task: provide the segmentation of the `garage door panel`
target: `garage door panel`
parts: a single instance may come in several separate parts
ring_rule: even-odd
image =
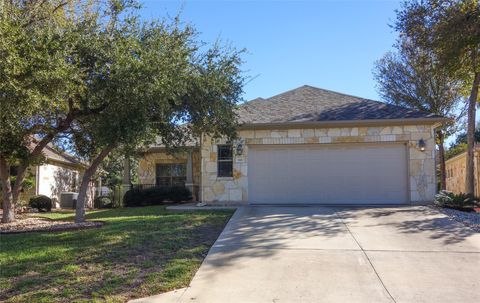
[[[407,202],[407,180],[406,147],[400,144],[378,145],[349,144],[351,145],[328,145],[256,146],[251,146],[249,150],[249,191],[250,203],[273,204],[293,203],[312,204],[395,204]]]

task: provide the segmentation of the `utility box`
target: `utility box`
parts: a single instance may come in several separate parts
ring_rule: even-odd
[[[71,209],[76,207],[76,202],[78,197],[78,193],[72,192],[62,192],[60,195],[60,208],[69,208]]]

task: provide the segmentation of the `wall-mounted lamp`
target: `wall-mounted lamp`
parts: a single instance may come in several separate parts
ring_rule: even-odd
[[[418,142],[418,147],[422,152],[425,151],[426,147],[426,144],[424,140],[422,139],[421,138]]]
[[[236,154],[237,156],[241,156],[243,153],[243,144],[242,140],[238,140],[236,147]]]

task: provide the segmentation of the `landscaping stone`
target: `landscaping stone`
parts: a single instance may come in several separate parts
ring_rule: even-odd
[[[467,226],[468,226],[478,232],[480,232],[480,213],[476,212],[465,212],[453,209],[448,208],[444,208],[434,207],[436,209],[440,211],[446,215],[453,220],[462,223]]]

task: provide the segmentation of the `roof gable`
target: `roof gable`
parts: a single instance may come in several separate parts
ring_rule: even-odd
[[[381,102],[348,95],[306,85],[266,99],[258,98],[240,105],[237,111],[240,124],[275,123],[306,122],[371,120],[392,119],[443,118],[439,116],[425,112],[417,111]]]

